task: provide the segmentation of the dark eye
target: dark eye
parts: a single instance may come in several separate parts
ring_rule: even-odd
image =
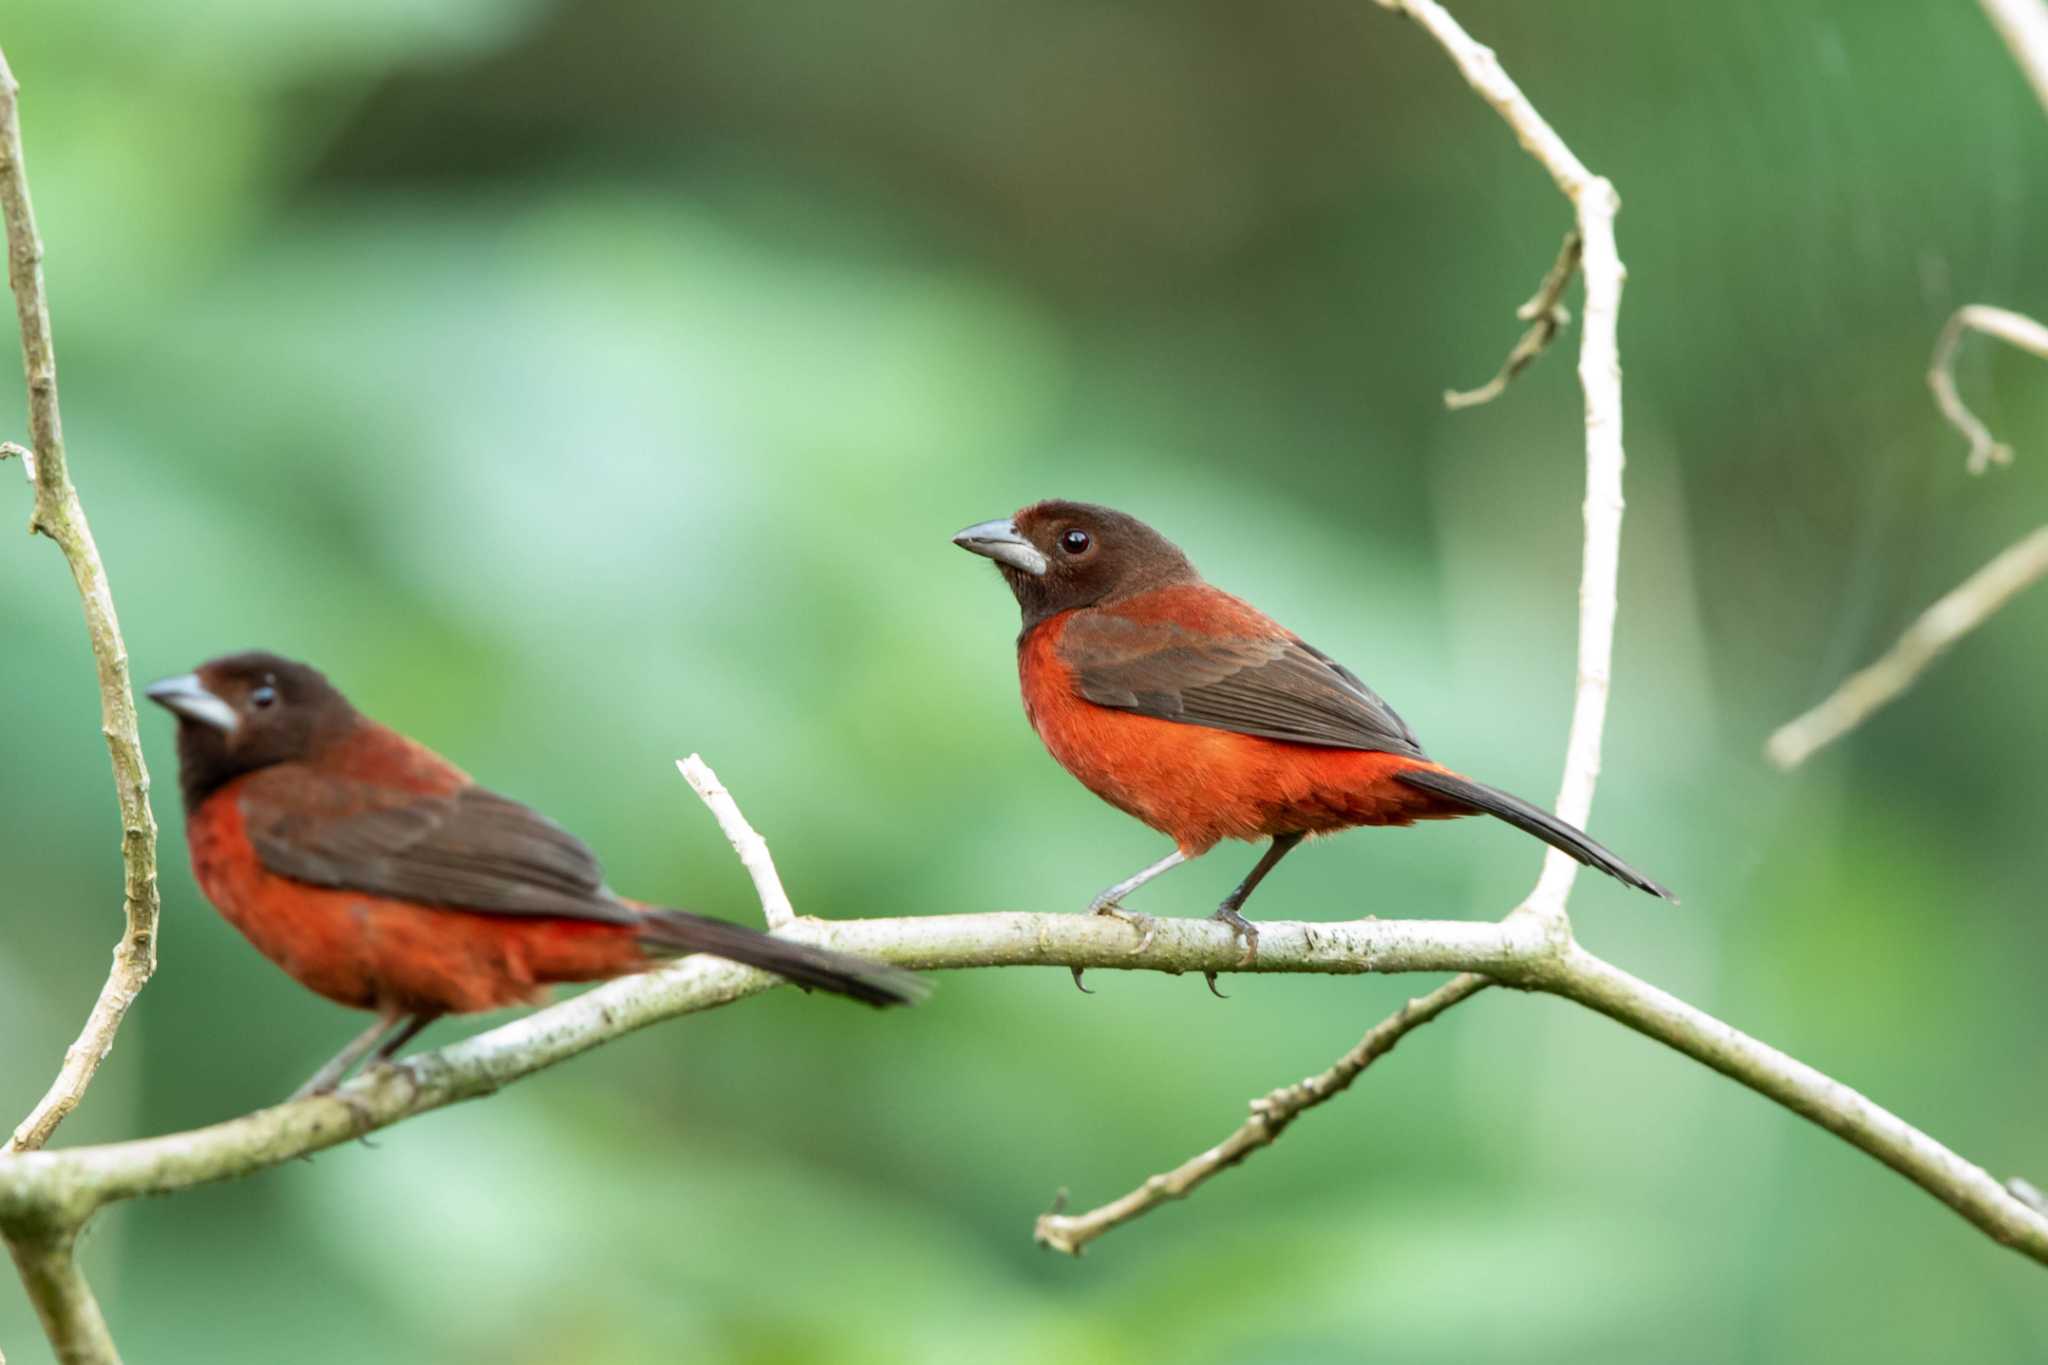
[[[254,708],[265,709],[275,704],[278,699],[278,693],[273,685],[266,683],[258,686],[249,693],[249,702]]]
[[[1061,549],[1068,554],[1077,556],[1086,552],[1092,544],[1091,537],[1083,530],[1077,528],[1067,530],[1061,536],[1059,542]]]

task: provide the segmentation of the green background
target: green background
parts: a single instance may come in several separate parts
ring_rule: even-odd
[[[0,40],[21,78],[75,466],[143,681],[254,644],[317,662],[361,704],[589,838],[622,891],[748,919],[747,880],[671,760],[701,749],[770,840],[799,909],[824,916],[1071,909],[1166,847],[1056,770],[1018,713],[1008,594],[949,534],[1049,494],[1126,507],[1388,695],[1442,760],[1547,802],[1569,714],[1582,470],[1574,332],[1496,405],[1451,415],[1438,395],[1490,375],[1569,219],[1554,189],[1418,30],[1362,1],[1095,3],[203,0],[123,6],[8,0]],[[129,1358],[145,1362],[1172,1361],[1615,1362],[2038,1360],[2048,1355],[2048,1279],[1870,1160],[1711,1073],[1567,1004],[1500,992],[1456,1012],[1246,1168],[1066,1261],[1028,1235],[1059,1186],[1093,1204],[1224,1135],[1251,1096],[1322,1066],[1425,979],[1237,979],[1218,1003],[1194,980],[1098,973],[1087,998],[1053,969],[949,975],[916,1013],[883,1017],[788,992],[644,1033],[502,1094],[250,1180],[120,1209],[95,1223],[84,1255]],[[1862,1089],[1995,1172],[2048,1180],[2048,1094],[2041,1081],[2047,591],[2017,601],[1900,703],[1796,777],[1766,767],[1761,741],[2048,508],[2048,369],[1976,341],[1960,376],[2019,464],[1972,480],[1921,379],[1938,325],[1966,301],[2048,313],[2048,123],[1975,5],[1852,0],[1669,6],[1634,0],[1461,0],[1456,7],[1581,155],[1621,189],[1629,503],[1614,701],[1594,833],[1686,897],[1679,910],[1582,878],[1575,920],[1593,949]],[[51,545],[1,534],[0,1111],[25,1112],[97,990],[118,923],[118,833],[77,599]],[[185,862],[167,717],[143,716],[165,838],[163,965],[64,1144],[183,1129],[274,1101],[360,1024],[261,961],[196,894]],[[1467,823],[1339,838],[1287,863],[1254,905],[1265,917],[1498,916],[1532,881],[1538,849],[1503,825]],[[1236,845],[1142,893],[1145,910],[1203,913],[1254,856]],[[47,1354],[12,1280],[0,1289],[0,1346],[15,1365]],[[27,517],[19,474],[0,468],[0,530]],[[24,434],[20,386],[0,382],[0,436]]]

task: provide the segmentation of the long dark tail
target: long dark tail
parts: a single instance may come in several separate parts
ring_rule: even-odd
[[[777,974],[802,987],[824,990],[878,1007],[914,1004],[929,994],[929,985],[914,974],[849,955],[772,936],[736,923],[675,910],[647,909],[644,913],[641,942],[652,951],[680,955],[703,953]]]
[[[1562,851],[1583,864],[1603,872],[1628,885],[1676,904],[1677,896],[1639,872],[1578,829],[1518,797],[1454,773],[1434,769],[1416,768],[1397,773],[1397,781],[1488,813]]]

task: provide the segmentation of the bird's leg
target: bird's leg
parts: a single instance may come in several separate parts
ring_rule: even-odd
[[[1239,913],[1241,907],[1272,868],[1306,836],[1300,832],[1274,835],[1269,847],[1252,870],[1216,909],[1213,917],[1229,926],[1245,942],[1245,951],[1239,965],[1248,965],[1256,959],[1258,944],[1258,931],[1254,924]],[[1214,972],[1205,972],[1205,977],[1212,992],[1221,995],[1216,989]]]
[[[374,1048],[382,1037],[402,1019],[405,1013],[395,1007],[384,1007],[374,1024],[351,1042],[288,1097],[289,1101],[332,1092],[351,1068]]]
[[[438,1012],[420,1012],[414,1014],[377,1049],[372,1060],[373,1065],[388,1066],[405,1074],[409,1082],[417,1088],[417,1077],[406,1064],[393,1061],[398,1051],[441,1016]]]
[[[407,1043],[440,1017],[438,1013],[422,1012],[413,1015],[400,1030],[395,1033],[377,1049],[374,1060],[381,1062],[390,1060]]]
[[[1102,891],[1089,904],[1090,913],[1109,916],[1123,921],[1142,934],[1137,949],[1142,952],[1151,942],[1155,930],[1150,917],[1126,912],[1120,908],[1121,899],[1156,877],[1189,860],[1188,855],[1177,847],[1173,852],[1150,866]],[[1087,989],[1082,983],[1082,968],[1072,968],[1075,985],[1087,994]]]

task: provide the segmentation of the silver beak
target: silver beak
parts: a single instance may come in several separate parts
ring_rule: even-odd
[[[232,733],[239,723],[239,716],[231,706],[203,685],[195,673],[161,679],[146,688],[145,696],[181,717],[211,726],[225,733]]]
[[[962,548],[1034,576],[1043,576],[1049,569],[1047,557],[1020,534],[1010,519],[989,520],[963,529],[953,537],[953,542]]]

